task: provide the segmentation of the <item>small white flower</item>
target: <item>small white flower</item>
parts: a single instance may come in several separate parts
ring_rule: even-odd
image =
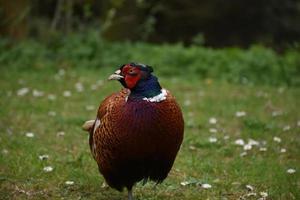
[[[246,194],[247,197],[256,196],[258,194],[254,192],[251,192]]]
[[[184,102],[185,107],[186,106],[190,106],[191,105],[191,101],[188,99],[187,98]]]
[[[91,90],[95,90],[99,87],[95,84],[93,84],[90,86]]]
[[[29,91],[29,88],[22,88],[18,90],[17,93],[18,96],[22,96],[26,95]]]
[[[213,117],[212,116],[209,120],[209,123],[212,124],[216,124],[217,123],[217,119]]]
[[[281,141],[281,138],[275,136],[274,138],[273,136],[273,140],[278,143],[282,142]]]
[[[8,150],[7,149],[3,149],[2,152],[4,154],[8,154]]]
[[[261,192],[259,193],[261,197],[265,198],[268,197],[268,193],[266,192]]]
[[[34,137],[34,133],[30,132],[28,132],[24,135],[26,135],[26,137],[33,138]]]
[[[190,145],[189,148],[191,150],[196,150],[196,147],[192,145]]]
[[[217,142],[217,138],[215,137],[209,137],[209,142],[212,143],[216,143]]]
[[[199,91],[198,94],[199,97],[201,97],[205,96],[205,92],[203,91]]]
[[[79,92],[83,92],[84,88],[82,83],[81,82],[77,82],[75,85],[75,87],[78,93]]]
[[[248,143],[249,144],[245,144],[243,147],[243,149],[247,151],[252,149],[252,145]]]
[[[258,146],[259,144],[259,142],[255,140],[251,139],[249,139],[248,142],[249,145],[254,146]]]
[[[187,125],[188,127],[192,127],[196,124],[195,123],[193,119],[188,119],[187,121]]]
[[[297,121],[297,126],[300,127],[300,120]]]
[[[223,138],[225,140],[227,140],[231,137],[229,135],[225,135]]]
[[[65,134],[65,132],[63,131],[59,131],[58,133],[57,131],[57,136],[64,136]]]
[[[258,91],[257,93],[257,97],[267,98],[269,95],[269,94],[263,91]]]
[[[237,182],[233,182],[230,184],[235,185],[241,185],[241,183],[236,181]]]
[[[65,184],[68,185],[74,185],[74,181],[65,181]]]
[[[217,178],[213,180],[213,183],[219,183],[221,181],[219,180],[221,179]]]
[[[54,111],[49,111],[48,114],[50,116],[56,116],[56,112]]]
[[[292,174],[296,172],[296,170],[291,168],[287,170],[287,173]]]
[[[202,184],[201,183],[201,187],[205,189],[208,189],[212,187],[210,184],[206,183]]]
[[[44,95],[44,92],[34,89],[32,92],[32,95],[35,97],[40,97]]]
[[[285,148],[281,148],[280,151],[280,153],[286,153],[286,149]]]
[[[240,157],[243,157],[247,155],[247,152],[242,152],[240,155]]]
[[[210,128],[209,131],[211,133],[217,133],[217,129],[213,128]]]
[[[190,182],[188,181],[184,181],[180,183],[182,186],[185,186],[190,184]]]
[[[85,110],[91,111],[95,109],[95,106],[91,105],[87,105],[85,108],[87,109]]]
[[[237,111],[235,114],[236,117],[242,117],[246,116],[246,112],[244,111]]]
[[[292,128],[288,125],[283,127],[283,131],[288,131]]]
[[[52,101],[56,99],[56,95],[52,94],[49,94],[47,98],[49,98],[47,99]]]
[[[272,113],[272,117],[276,117],[282,115],[282,112],[280,111],[273,111]]]
[[[72,95],[71,91],[67,90],[63,92],[63,96],[66,97],[70,97]]]
[[[43,168],[43,171],[48,172],[52,172],[53,171],[53,167],[51,166],[47,166]]]
[[[267,148],[265,147],[260,147],[259,150],[260,151],[265,152],[263,151],[267,151]]]
[[[107,188],[108,186],[104,181],[101,186],[101,188]]]
[[[59,69],[58,74],[60,76],[66,75],[65,74],[65,70],[63,69]]]
[[[237,145],[244,146],[245,143],[243,139],[237,139],[237,141],[236,139],[234,143]]]
[[[254,187],[250,185],[246,185],[246,187],[249,191],[253,191],[254,189]]]
[[[49,157],[49,155],[45,154],[44,155],[40,155],[38,156],[40,160],[47,160]]]
[[[103,80],[99,80],[95,83],[99,86],[101,86],[105,83],[104,82]]]

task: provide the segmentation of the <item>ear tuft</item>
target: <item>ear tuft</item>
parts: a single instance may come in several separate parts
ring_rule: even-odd
[[[146,65],[146,66],[148,69],[151,74],[153,71],[153,70],[152,66]]]

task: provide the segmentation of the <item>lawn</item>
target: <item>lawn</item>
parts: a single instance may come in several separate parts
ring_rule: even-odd
[[[150,182],[143,186],[139,184],[135,187],[134,194],[137,199],[172,199],[176,200],[195,199],[300,199],[300,163],[299,159],[300,139],[299,135],[300,125],[299,106],[300,91],[298,87],[262,85],[245,85],[212,79],[203,79],[182,75],[170,76],[164,75],[159,76],[161,84],[175,95],[183,110],[185,121],[185,138],[172,170],[166,180],[158,186]],[[0,199],[127,199],[126,192],[120,193],[106,186],[102,177],[98,174],[97,166],[90,153],[87,133],[81,130],[81,126],[84,121],[95,117],[97,107],[104,97],[121,88],[119,83],[106,81],[106,77],[116,69],[112,67],[87,69],[83,68],[59,68],[42,67],[28,70],[1,66],[0,72],[0,101],[1,105],[0,116]]]

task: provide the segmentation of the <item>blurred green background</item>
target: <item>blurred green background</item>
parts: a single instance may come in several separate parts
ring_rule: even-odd
[[[300,1],[292,0],[281,1],[277,0],[262,1],[258,0],[233,1],[213,0],[204,0],[200,1],[192,0],[183,1],[177,0],[172,1],[142,0],[47,0],[43,1],[31,0],[18,0],[6,1],[2,0],[0,4],[0,61],[1,67],[6,66],[21,68],[38,68],[50,66],[52,68],[84,67],[91,68],[113,67],[132,61],[144,62],[155,67],[157,72],[163,75],[169,75],[188,74],[202,79],[211,78],[226,80],[231,82],[249,84],[257,83],[270,84],[299,85],[300,67],[299,51],[300,29]]]
[[[107,77],[122,64],[134,61],[151,65],[162,86],[170,90],[181,106],[185,121],[185,138],[173,168],[168,177],[162,184],[156,187],[151,182],[144,186],[137,184],[134,191],[136,199],[151,200],[172,199],[176,200],[211,199],[233,200],[240,199],[300,199],[299,149],[300,111],[300,0],[292,0],[129,0],[0,0],[0,199],[111,199],[116,200],[125,199],[126,193],[120,193],[106,186],[90,153],[87,134],[80,129],[84,121],[95,118],[98,105],[105,97],[121,88],[119,83],[106,81]],[[209,184],[212,188],[203,188],[203,184]]]

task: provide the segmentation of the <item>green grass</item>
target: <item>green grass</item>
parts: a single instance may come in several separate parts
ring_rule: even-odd
[[[129,42],[108,42],[99,37],[100,33],[95,31],[85,31],[87,32],[72,34],[67,36],[63,35],[49,38],[45,41],[27,40],[17,43],[13,41],[0,39],[0,67],[8,66],[18,69],[39,69],[45,66],[69,68],[75,67],[93,69],[119,65],[131,61],[142,62],[154,66],[159,75],[186,76],[204,79],[216,79],[239,84],[255,85],[259,84],[274,85],[300,86],[300,48],[288,49],[284,53],[278,54],[272,49],[257,45],[253,45],[250,49],[241,49],[236,47],[220,49],[214,49],[197,46],[191,46],[187,47],[181,44],[166,44],[158,45],[140,42],[133,43]]]
[[[158,70],[158,74],[162,85],[172,91],[183,109],[185,121],[185,138],[173,168],[167,179],[161,184],[156,186],[151,182],[143,186],[139,184],[135,187],[134,193],[137,199],[172,199],[176,200],[191,199],[237,199],[241,197],[248,199],[256,199],[260,197],[259,192],[265,192],[269,195],[267,199],[300,199],[300,168],[299,153],[300,146],[299,129],[299,108],[300,90],[296,87],[289,88],[284,86],[278,87],[267,85],[242,85],[214,79],[199,80],[199,78],[182,75],[167,76],[163,72]],[[126,199],[126,192],[120,193],[107,187],[101,187],[104,180],[98,173],[97,166],[89,151],[88,140],[88,135],[80,129],[84,121],[95,117],[97,107],[103,98],[113,92],[118,90],[122,87],[116,82],[107,82],[106,77],[116,69],[112,68],[65,68],[65,75],[59,75],[55,67],[36,67],[24,70],[17,67],[2,67],[0,71],[0,101],[1,105],[0,114],[0,199]],[[235,145],[234,141],[241,138],[246,141],[250,138],[265,144],[267,151],[259,151],[259,147],[255,146],[242,157],[243,147]],[[252,185],[257,196],[251,197],[245,197],[249,192],[245,185]],[[17,91],[24,87],[29,88],[30,92],[23,96],[18,96]],[[43,96],[35,97],[31,94],[34,89],[45,92]],[[84,92],[77,92],[75,86],[79,81],[84,87]],[[50,159],[41,161],[37,156],[48,153]],[[238,111],[246,111],[246,116],[238,118],[234,115]],[[209,189],[201,188],[200,183],[208,183],[213,187]],[[62,96],[65,90],[70,90],[72,94],[69,98]],[[46,166],[51,166],[55,169],[47,173],[42,170]],[[209,124],[210,117],[214,117],[218,120],[216,124]],[[47,98],[50,93],[56,95],[56,99],[51,101]],[[274,136],[282,138],[281,144],[272,140]],[[285,171],[290,168],[296,169],[295,174],[289,174]],[[211,136],[218,138],[216,143],[208,142]],[[36,135],[32,138],[24,136],[28,132],[32,132]],[[74,181],[74,185],[68,186],[64,183],[69,180]],[[280,116],[272,116],[273,111],[282,112]],[[209,128],[216,128],[218,133],[210,133]],[[65,136],[57,136],[58,131],[65,131]],[[93,105],[95,109],[89,110],[85,109],[89,105]],[[57,114],[53,116],[47,115],[49,111],[53,111]],[[188,181],[190,185],[182,186],[182,181]],[[287,153],[280,153],[281,148],[285,148]],[[96,84],[97,89],[92,91],[91,86]],[[289,130],[283,131],[285,126],[290,126]]]

